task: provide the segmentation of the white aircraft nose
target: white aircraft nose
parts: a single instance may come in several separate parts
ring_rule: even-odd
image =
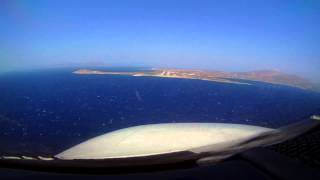
[[[88,140],[70,148],[55,156],[56,157],[62,159],[97,159],[120,158],[137,157],[142,156],[155,155],[175,152],[184,151],[191,149],[209,145],[226,143],[231,145],[240,141],[268,131],[272,131],[273,129],[255,126],[235,124],[213,123],[171,123],[169,124],[161,124],[143,125],[117,130]]]

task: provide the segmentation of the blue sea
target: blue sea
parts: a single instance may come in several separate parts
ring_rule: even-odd
[[[192,122],[210,122],[247,124],[275,128],[281,127],[298,121],[314,113],[319,113],[320,107],[320,93],[312,92],[286,86],[251,81],[251,85],[222,83],[198,80],[151,77],[135,77],[124,75],[78,75],[71,73],[76,69],[54,69],[8,73],[0,75],[0,155],[54,155],[72,146],[90,138],[115,130],[132,126],[155,123]],[[105,68],[99,70],[116,71],[135,71],[135,68]]]

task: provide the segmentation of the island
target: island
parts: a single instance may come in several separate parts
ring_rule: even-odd
[[[302,89],[309,90],[319,90],[314,84],[307,80],[296,75],[288,74],[275,70],[264,70],[244,72],[236,72],[214,71],[197,70],[175,69],[168,69],[152,68],[145,71],[127,72],[114,72],[85,69],[80,69],[73,72],[74,74],[87,75],[93,74],[104,75],[119,75],[142,76],[150,76],[166,78],[175,78],[194,79],[212,81],[227,83],[243,84],[250,85],[249,82],[240,81],[242,80],[257,81],[275,84],[285,85]]]

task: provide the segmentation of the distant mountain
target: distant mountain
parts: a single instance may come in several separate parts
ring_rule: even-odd
[[[316,89],[316,85],[305,79],[296,75],[288,74],[279,71],[271,70],[261,70],[261,71],[241,72],[235,73],[231,73],[231,77],[242,79],[261,81],[276,84],[280,84],[297,87],[304,89]]]
[[[73,73],[78,74],[116,74],[136,76],[152,76],[168,78],[178,78],[195,79],[213,81],[228,83],[247,84],[250,84],[237,81],[237,79],[257,81],[266,82],[268,83],[285,85],[299,88],[307,90],[314,90],[319,91],[318,87],[309,81],[301,77],[294,75],[284,73],[279,71],[271,70],[265,70],[245,72],[234,72],[212,71],[195,70],[175,69],[167,69],[153,68],[148,71],[126,72],[115,72],[101,71],[85,69],[80,69],[73,72]]]

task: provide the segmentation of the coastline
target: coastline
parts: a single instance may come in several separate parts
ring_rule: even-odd
[[[113,72],[96,70],[84,69],[79,69],[73,72],[74,74],[83,75],[90,75],[94,74],[101,75],[117,75],[142,76],[149,76],[165,78],[171,78],[190,79],[210,81],[225,83],[239,84],[246,85],[250,85],[250,83],[240,82],[236,80],[248,80],[269,83],[279,85],[284,85],[301,89],[306,90],[319,91],[312,83],[302,78],[295,75],[286,74],[278,71],[268,70],[259,71],[241,72],[234,72],[212,71],[193,70],[177,69],[169,69],[151,68],[150,71],[142,72],[144,71],[128,72]]]

